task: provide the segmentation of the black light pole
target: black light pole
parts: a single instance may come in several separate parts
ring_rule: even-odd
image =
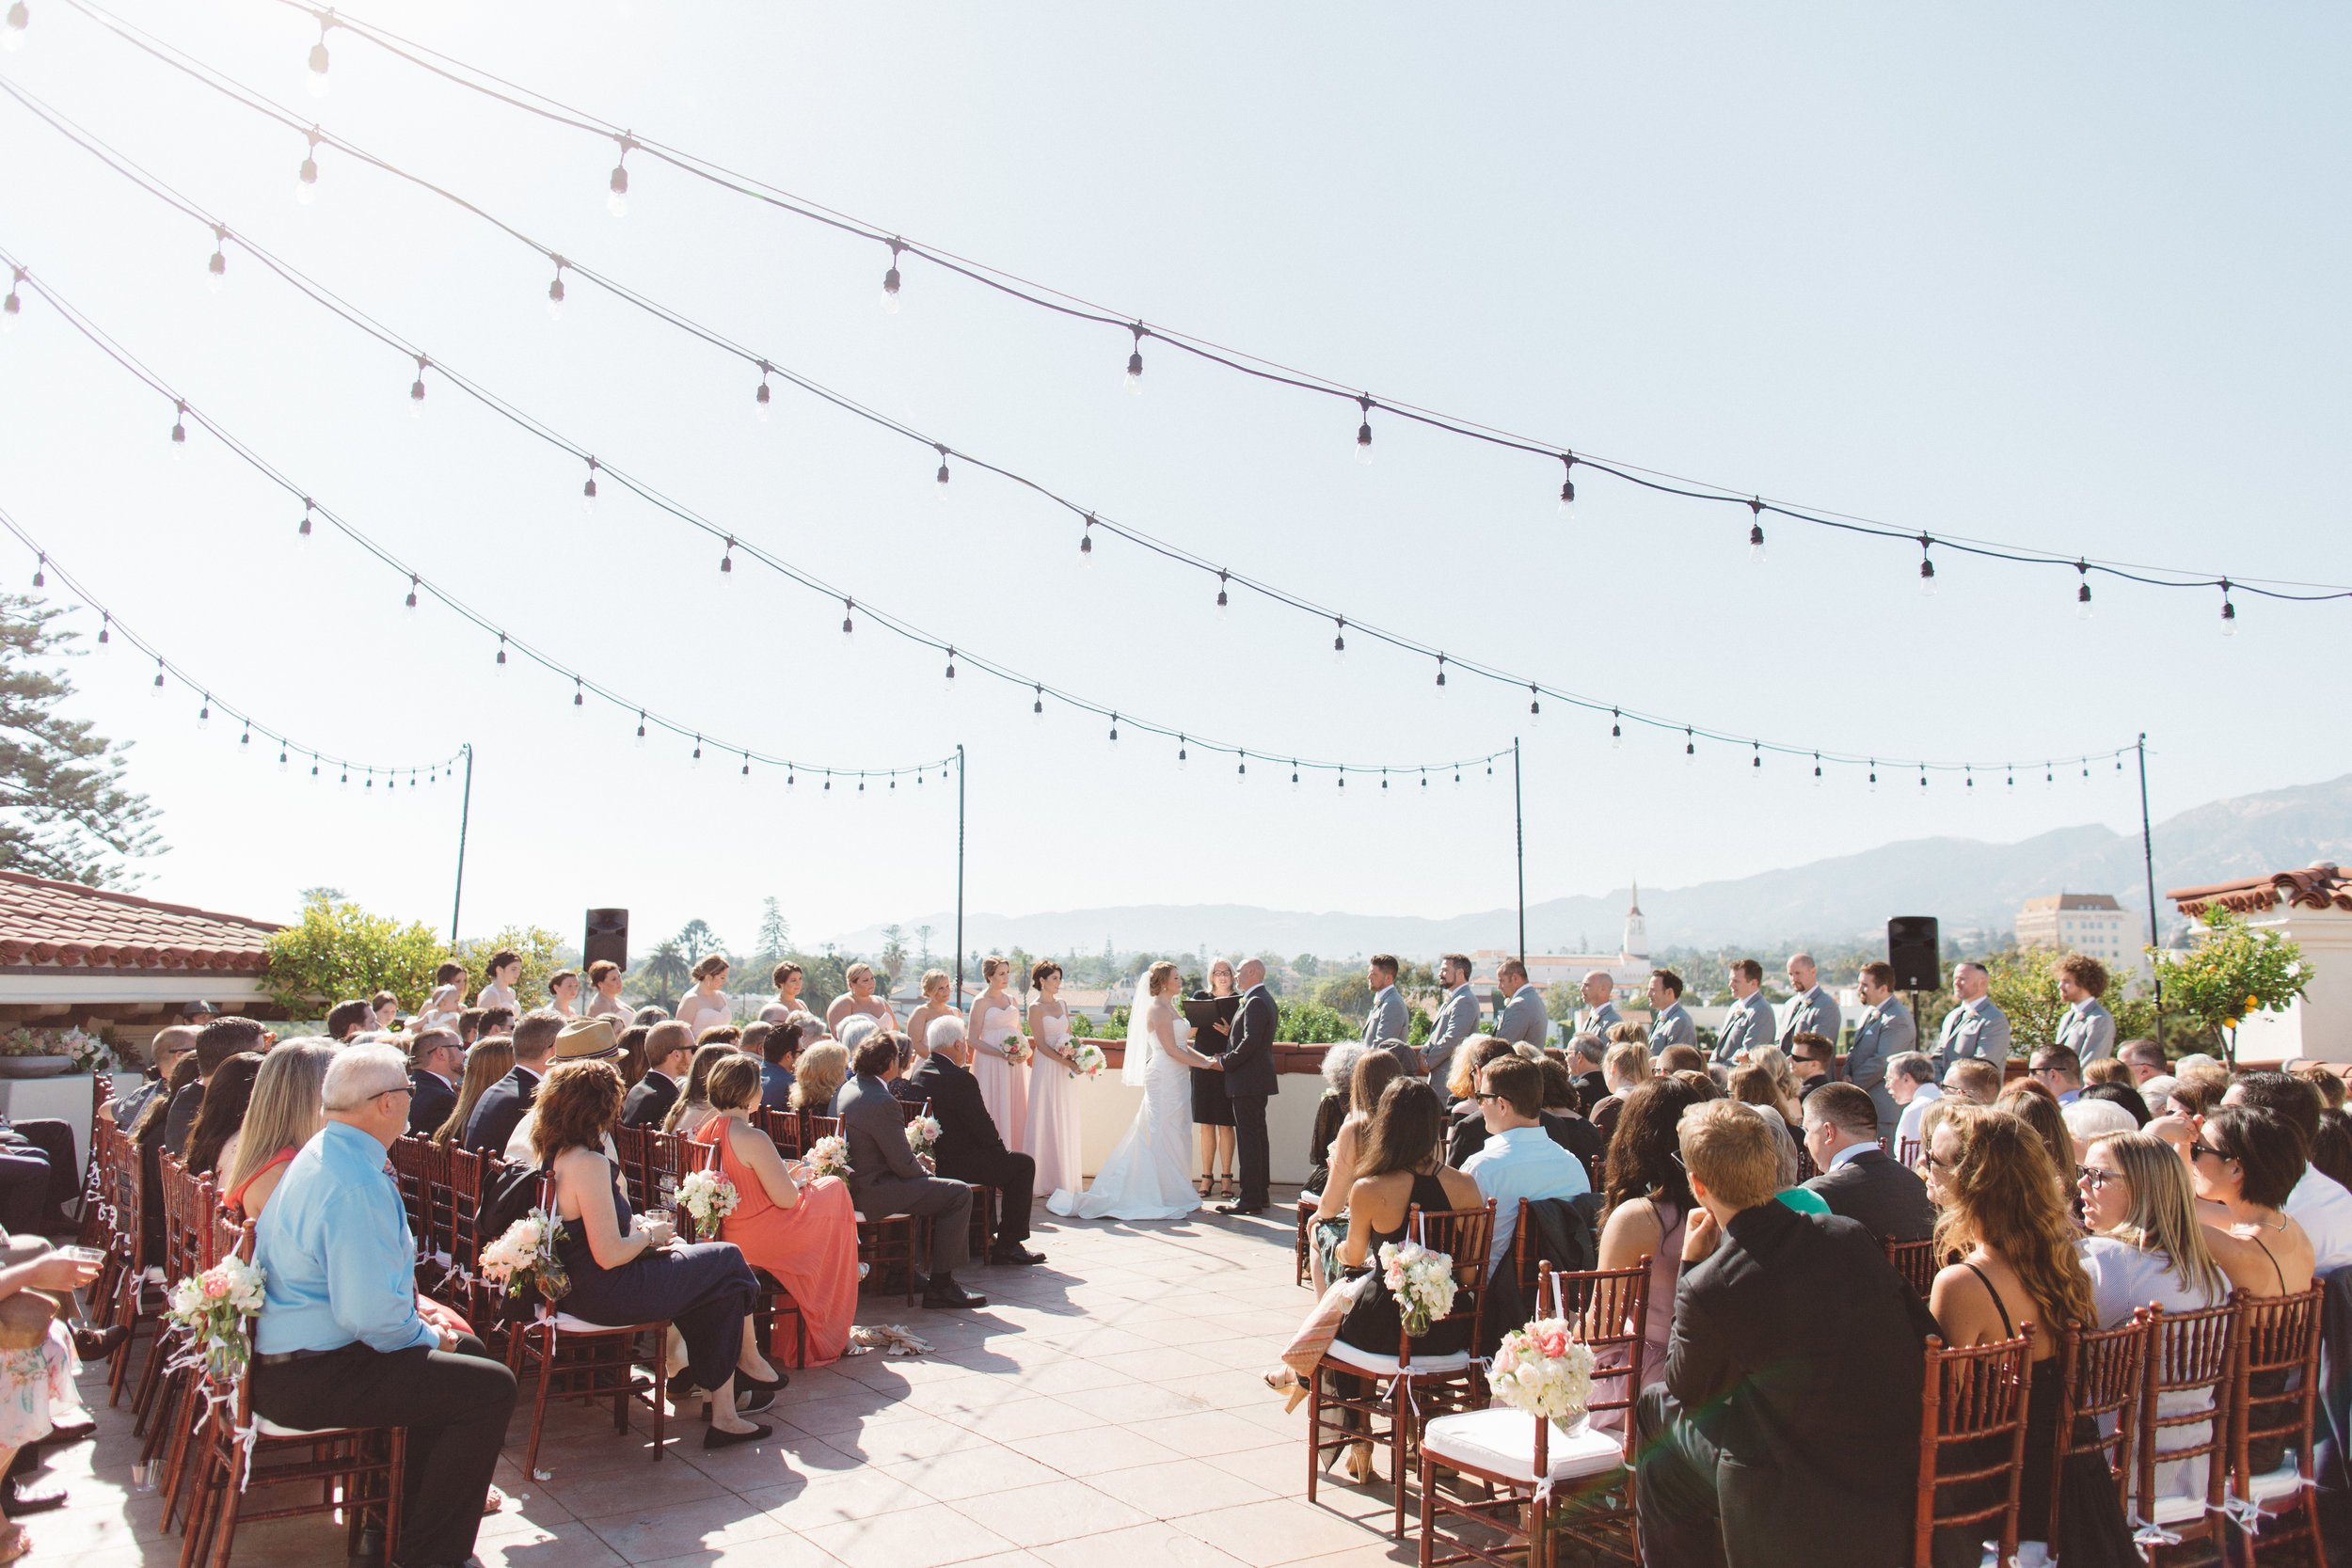
[[[1517,838],[1518,904],[1518,942],[1517,955],[1521,965],[1525,965],[1526,944],[1525,923],[1524,845],[1523,811],[1521,794],[1518,737],[1515,736],[1513,747],[1513,769],[1515,814],[1515,830]]]
[[[963,933],[965,847],[965,753],[963,745],[959,743],[956,753],[958,786],[958,840],[956,896],[956,998],[959,1010],[963,1006],[964,963]]]
[[[2147,784],[2145,732],[2140,732],[2136,742],[2142,821],[2143,864],[2146,879],[2150,945],[2153,949],[2159,944],[2157,914],[2153,869],[2153,844]],[[2160,1038],[2162,995],[2160,971],[2156,970],[2152,953],[2151,963]]]
[[[465,775],[461,804],[461,819],[452,923],[452,948],[457,944],[459,913],[462,907],[462,883],[469,814],[470,785],[473,757],[471,746],[469,742],[460,746],[465,765]]]

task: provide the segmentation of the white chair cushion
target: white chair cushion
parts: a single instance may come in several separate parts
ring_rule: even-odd
[[[2203,1495],[2161,1494],[2157,1497],[2148,1517],[2156,1525],[2168,1527],[2196,1520],[2206,1513],[2206,1503]]]
[[[1526,1414],[1511,1408],[1493,1408],[1437,1416],[1422,1428],[1422,1450],[1442,1462],[1532,1484],[1536,1479],[1534,1465],[1535,1420]],[[1572,1433],[1553,1423],[1548,1441],[1548,1476],[1556,1481],[1604,1474],[1622,1465],[1622,1440],[1614,1434],[1589,1431]]]
[[[553,1315],[555,1325],[560,1332],[568,1333],[605,1334],[628,1331],[644,1325],[596,1323],[571,1314],[559,1311]]]
[[[2249,1494],[2257,1502],[2271,1502],[2289,1497],[2300,1489],[2303,1483],[2296,1458],[2291,1454],[2278,1469],[2252,1477],[2249,1483]]]
[[[1396,1355],[1369,1352],[1335,1339],[1325,1353],[1325,1361],[1368,1375],[1394,1377],[1400,1370]],[[1471,1362],[1467,1351],[1440,1355],[1415,1355],[1406,1370],[1414,1376],[1450,1374],[1467,1370]]]
[[[295,1438],[328,1437],[358,1430],[349,1428],[302,1429],[278,1423],[256,1412],[254,1418],[257,1429],[262,1435],[273,1438]]]

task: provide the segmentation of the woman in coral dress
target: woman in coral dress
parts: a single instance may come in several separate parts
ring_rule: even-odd
[[[805,1166],[785,1162],[769,1137],[750,1121],[761,1103],[759,1059],[737,1053],[714,1068],[707,1080],[710,1103],[716,1114],[691,1134],[694,1141],[718,1148],[718,1167],[739,1195],[737,1208],[721,1224],[718,1239],[735,1244],[753,1268],[776,1279],[799,1308],[806,1329],[806,1360],[800,1359],[796,1339],[781,1329],[768,1353],[789,1367],[818,1366],[839,1359],[849,1340],[859,1286],[854,1209],[847,1184],[836,1177],[811,1178]]]
[[[1028,1152],[1027,1116],[1032,1067],[1025,1061],[1017,1063],[1008,1059],[1007,1041],[1022,1033],[1023,1011],[1007,989],[1012,971],[1009,960],[993,955],[982,962],[986,990],[973,1002],[966,1023],[967,1037],[976,1046],[974,1072],[985,1105],[1006,1148]]]
[[[1029,1035],[1036,1053],[1031,1067],[1026,1120],[1027,1150],[1035,1160],[1035,1195],[1043,1198],[1061,1189],[1080,1190],[1082,1183],[1077,1078],[1073,1054],[1073,1028],[1068,1006],[1057,999],[1062,975],[1059,965],[1042,959],[1033,968],[1031,983],[1040,995],[1028,1013]]]

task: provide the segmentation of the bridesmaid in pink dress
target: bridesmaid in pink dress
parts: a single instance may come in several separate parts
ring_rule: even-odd
[[[1022,1010],[1007,990],[1012,971],[1008,959],[991,955],[982,963],[985,990],[972,1004],[966,1022],[967,1037],[976,1046],[974,1070],[984,1102],[1007,1148],[1026,1152],[1030,1067],[1008,1061],[1005,1041],[1021,1031]]]
[[[761,1101],[760,1060],[737,1053],[712,1069],[706,1085],[715,1113],[691,1134],[694,1141],[718,1148],[718,1167],[738,1193],[738,1207],[722,1222],[717,1239],[735,1244],[752,1267],[775,1278],[798,1306],[805,1323],[807,1360],[801,1360],[787,1317],[779,1316],[776,1341],[767,1351],[779,1364],[795,1367],[826,1365],[839,1358],[848,1343],[857,1302],[858,1283],[854,1205],[846,1182],[835,1177],[812,1177],[804,1164],[785,1162],[767,1134],[750,1121]]]
[[[1034,1157],[1036,1196],[1050,1196],[1056,1190],[1080,1191],[1083,1187],[1077,1085],[1071,1057],[1073,1029],[1068,1006],[1057,998],[1062,977],[1060,966],[1044,959],[1032,969],[1032,986],[1040,994],[1028,1012],[1029,1034],[1036,1054],[1031,1068],[1027,1114],[1027,1151]]]

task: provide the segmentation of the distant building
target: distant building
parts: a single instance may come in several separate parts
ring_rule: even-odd
[[[2115,976],[2147,975],[2150,966],[2142,950],[2145,935],[2137,914],[2122,908],[2112,895],[2063,893],[2026,899],[2015,918],[2015,938],[2020,947],[2081,953],[2101,961]]]
[[[2309,972],[2306,995],[2282,1012],[2257,1012],[2246,1018],[2236,1039],[2241,1063],[2267,1064],[2303,1058],[2341,1063],[2352,1059],[2352,879],[2335,863],[2320,862],[2308,867],[2168,892],[2182,914],[2201,922],[2215,908],[2231,909],[2258,930],[2273,931],[2297,943]]]
[[[1614,995],[1621,1000],[1644,994],[1651,966],[1645,918],[1638,902],[1638,882],[1632,887],[1619,949],[1616,953],[1592,954],[1527,953],[1526,959],[1530,981],[1548,995],[1555,985],[1574,991],[1585,974],[1598,969],[1610,973]],[[1507,950],[1489,948],[1472,952],[1473,984],[1483,989],[1494,985],[1498,966],[1512,955]]]

